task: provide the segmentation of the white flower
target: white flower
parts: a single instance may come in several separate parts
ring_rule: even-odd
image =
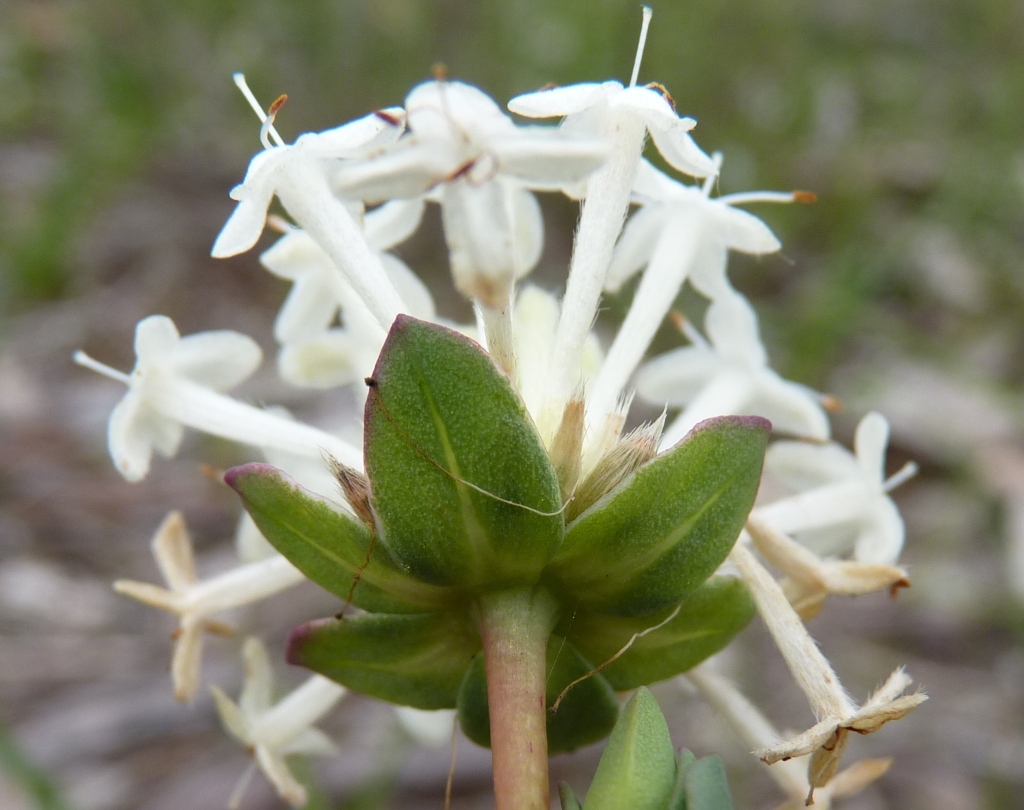
[[[403,728],[416,742],[427,747],[435,748],[450,743],[456,718],[456,710],[422,710],[407,706],[399,706],[394,706],[395,714]]]
[[[525,285],[519,290],[514,310],[513,322],[517,377],[517,387],[529,412],[539,421],[550,384],[550,369],[552,362],[551,347],[559,317],[559,302],[554,296],[533,285]],[[586,343],[581,365],[581,373],[584,382],[592,377],[600,366],[602,355],[597,337],[591,333]],[[550,432],[558,425],[544,425],[537,422],[546,443],[552,439]]]
[[[814,789],[826,785],[836,773],[849,733],[867,734],[877,730],[886,723],[903,717],[927,699],[922,693],[904,695],[912,680],[900,668],[859,708],[845,691],[831,666],[808,633],[778,584],[741,541],[735,545],[729,557],[749,588],[760,615],[786,662],[792,676],[805,695],[818,722],[810,729],[784,742],[771,744],[753,753],[768,764],[809,754],[808,779],[811,791],[806,802],[812,803]]]
[[[711,344],[699,343],[663,354],[646,364],[637,375],[636,386],[639,397],[655,404],[686,407],[667,428],[662,441],[664,447],[674,445],[699,421],[717,415],[750,414],[769,418],[775,430],[821,441],[829,437],[829,425],[819,397],[804,386],[784,380],[768,366],[766,354],[758,333],[756,314],[744,297],[734,293],[716,298],[707,310],[704,326]]]
[[[509,102],[509,110],[530,118],[565,117],[561,127],[564,131],[607,138],[613,150],[603,166],[588,177],[585,186],[562,187],[568,194],[585,198],[577,231],[562,310],[552,349],[552,378],[543,421],[558,422],[564,405],[579,382],[580,361],[589,332],[593,324],[616,238],[626,214],[648,130],[665,158],[680,171],[700,177],[716,174],[715,163],[696,146],[689,134],[696,122],[691,118],[680,118],[668,100],[656,89],[635,86],[651,14],[647,7],[630,84],[627,88],[617,81],[575,84],[518,96]]]
[[[906,570],[895,565],[847,560],[823,559],[812,551],[766,523],[754,511],[746,523],[750,538],[764,557],[789,578],[781,582],[785,594],[801,618],[806,620],[817,614],[829,594],[856,596],[887,589],[892,592],[901,587],[909,587],[910,583]],[[745,533],[740,536],[745,539],[749,536]]]
[[[512,282],[528,273],[539,257],[542,240],[542,223],[536,202],[526,188],[580,180],[607,157],[607,147],[600,139],[569,136],[552,128],[518,127],[493,101],[478,89],[459,82],[429,81],[414,88],[405,101],[410,135],[375,158],[344,164],[334,175],[335,186],[345,195],[370,201],[417,196],[429,190],[440,203],[455,285],[464,294],[494,308],[507,304]]]
[[[642,206],[628,221],[616,247],[605,285],[607,291],[616,292],[626,280],[647,265],[626,317],[617,334],[606,361],[594,385],[590,403],[596,417],[601,418],[625,386],[687,279],[704,295],[712,300],[734,294],[725,274],[729,249],[757,255],[778,251],[782,244],[759,218],[733,207],[734,202],[793,201],[793,193],[759,192],[715,198],[709,196],[714,177],[701,188],[676,182],[643,160],[633,189]]]
[[[777,742],[781,736],[762,713],[726,678],[715,671],[709,662],[689,670],[684,677],[696,686],[708,701],[724,716],[750,750],[761,749]],[[892,764],[892,758],[861,760],[840,772],[813,793],[814,806],[820,810],[829,810],[834,800],[846,798],[859,792],[886,773]],[[812,789],[808,779],[808,757],[804,756],[777,762],[767,770],[789,798],[775,810],[802,810]]]
[[[153,538],[152,551],[168,589],[131,580],[119,580],[113,584],[115,591],[179,616],[179,627],[174,636],[175,641],[171,669],[175,698],[182,701],[192,700],[198,688],[204,633],[208,631],[226,634],[233,632],[231,628],[211,619],[218,613],[260,600],[303,581],[304,577],[288,560],[276,553],[261,560],[237,568],[202,582],[197,579],[192,543],[183,516],[175,511],[168,514]]]
[[[139,481],[148,473],[153,449],[168,457],[175,455],[182,438],[184,426],[255,447],[279,449],[294,453],[319,457],[325,450],[351,467],[362,468],[361,452],[333,435],[240,402],[220,393],[247,378],[259,364],[262,353],[249,337],[226,330],[201,333],[182,338],[169,317],[157,315],[139,321],[135,336],[136,366],[128,376],[79,352],[74,356],[77,363],[128,385],[128,392],[114,410],[109,421],[108,445],[115,464],[126,480]]]
[[[404,128],[404,113],[398,109],[386,109],[325,132],[304,134],[292,145],[271,146],[253,158],[242,183],[230,193],[239,203],[214,243],[212,255],[219,258],[231,256],[249,249],[255,244],[264,228],[270,203],[275,195],[295,221],[315,239],[366,304],[382,328],[386,330],[398,313],[405,311],[405,304],[388,279],[379,259],[374,255],[348,209],[332,192],[327,176],[332,164],[369,154],[397,140]]]
[[[295,282],[275,321],[275,337],[283,345],[277,361],[282,378],[298,385],[319,388],[330,388],[361,379],[371,372],[386,334],[367,307],[316,242],[302,229],[291,229],[260,257],[262,264],[275,275]],[[382,263],[390,281],[405,302],[408,313],[427,320],[435,319],[433,299],[425,286],[406,265],[393,255],[383,252],[403,241],[417,228],[425,205],[422,199],[393,201],[365,214],[363,227],[367,241]],[[344,328],[330,328],[341,311]]]
[[[217,686],[210,687],[225,730],[253,752],[257,764],[282,798],[294,807],[300,807],[306,803],[306,791],[289,770],[284,757],[291,754],[329,755],[336,752],[335,744],[321,731],[313,726],[334,707],[346,692],[345,688],[321,676],[315,675],[277,703],[273,703],[273,676],[265,647],[257,638],[248,638],[244,646],[245,677],[238,704],[233,701]],[[238,806],[240,789],[232,800],[232,806]],[[245,780],[238,787],[244,789]]]
[[[916,465],[911,463],[887,480],[885,476],[885,456],[889,432],[888,421],[881,415],[873,411],[862,418],[855,435],[855,455],[836,443],[818,446],[797,442],[779,442],[770,447],[766,456],[766,470],[774,478],[800,493],[758,508],[753,512],[759,521],[829,553],[846,550],[852,546],[854,560],[863,563],[894,565],[898,559],[903,545],[905,531],[902,518],[888,493],[916,472]]]

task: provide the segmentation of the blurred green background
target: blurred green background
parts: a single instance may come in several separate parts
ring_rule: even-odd
[[[894,605],[885,596],[830,605],[810,628],[859,698],[898,663],[906,663],[934,699],[911,718],[865,741],[871,754],[899,758],[882,787],[852,808],[1017,808],[1024,785],[1024,341],[1024,3],[1014,0],[660,0],[639,79],[665,84],[705,150],[726,154],[720,191],[808,189],[819,194],[816,205],[750,207],[781,236],[783,253],[757,260],[734,255],[729,273],[756,303],[773,363],[784,375],[845,399],[835,432],[846,441],[865,409],[878,407],[893,421],[892,471],[913,456],[924,473],[897,494],[908,525],[907,560],[915,586]],[[287,140],[397,103],[440,62],[452,77],[477,84],[500,101],[547,84],[629,77],[640,21],[634,0],[365,0],[0,0],[0,500],[0,559],[46,563],[51,573],[109,600],[108,581],[117,576],[153,577],[145,540],[168,507],[185,509],[203,554],[232,532],[237,506],[211,484],[198,485],[193,461],[159,463],[146,483],[131,489],[113,473],[102,446],[102,425],[118,391],[69,365],[70,350],[83,346],[100,359],[127,367],[133,323],[154,311],[171,315],[184,332],[223,327],[242,329],[264,343],[285,287],[256,266],[255,251],[224,263],[209,260],[209,246],[234,205],[226,195],[259,147],[257,123],[230,79],[240,69],[264,104],[287,92],[277,126]],[[0,701],[14,741],[85,810],[214,806],[243,768],[242,755],[222,739],[208,705],[190,714],[174,704],[153,708],[153,693],[167,700],[165,618],[116,603],[96,624],[70,631],[42,608],[12,607],[0,585]],[[783,723],[806,711],[757,627],[738,662],[747,667],[744,686]],[[687,699],[662,692],[667,713],[691,718],[677,744],[722,752],[735,770],[747,756]],[[551,243],[535,277],[552,290],[561,286],[576,209],[564,201],[543,199]],[[435,280],[446,273],[434,225],[399,252]],[[486,768],[468,754],[463,766],[461,809],[489,806]],[[738,807],[771,807],[776,798],[764,777],[737,774]],[[359,739],[364,759],[327,779],[336,797],[375,772]],[[428,788],[405,777],[400,807],[438,806]],[[310,615],[302,601],[275,618],[281,629]],[[4,766],[11,778],[32,786],[20,754]],[[224,648],[219,677],[236,678],[235,653]],[[448,755],[442,751],[429,779],[444,779]],[[265,792],[248,806],[278,806]],[[610,317],[624,311],[624,299],[608,302]],[[660,345],[681,342],[666,329]],[[89,737],[104,728],[103,747]]]

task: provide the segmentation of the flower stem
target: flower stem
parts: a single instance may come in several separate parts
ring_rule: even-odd
[[[556,615],[557,605],[546,591],[524,588],[486,594],[479,602],[480,616],[479,621],[485,658],[496,805],[497,810],[548,810],[550,803],[545,702],[546,648]]]

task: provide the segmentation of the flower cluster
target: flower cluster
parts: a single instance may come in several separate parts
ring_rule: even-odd
[[[507,109],[529,119],[558,118],[558,124],[519,123],[476,87],[439,77],[413,88],[402,106],[377,110],[351,123],[285,143],[275,128],[276,105],[266,114],[236,76],[261,119],[264,150],[254,157],[243,182],[230,193],[238,205],[216,240],[212,255],[224,258],[254,247],[267,226],[280,237],[259,258],[268,271],[293,283],[274,325],[280,376],[298,386],[327,391],[364,383],[398,315],[438,323],[432,293],[391,250],[418,231],[426,204],[439,204],[454,288],[473,302],[475,324],[444,324],[478,341],[515,387],[558,474],[567,524],[710,416],[753,415],[769,419],[778,438],[768,449],[765,473],[794,494],[755,507],[722,572],[742,579],[819,721],[811,730],[782,742],[751,711],[727,711],[741,701],[705,663],[693,678],[768,762],[809,754],[809,775],[781,780],[783,785],[840,797],[856,779],[830,785],[848,731],[865,733],[912,710],[924,696],[902,696],[910,681],[900,670],[860,708],[852,702],[803,627],[829,594],[854,595],[907,584],[907,573],[897,565],[903,541],[903,523],[888,493],[914,470],[885,479],[886,420],[869,413],[858,427],[855,455],[830,440],[829,399],[772,371],[750,302],[730,284],[726,269],[729,250],[758,255],[776,252],[781,244],[765,223],[738,205],[812,201],[808,192],[762,192],[714,196],[723,157],[704,153],[691,137],[695,120],[680,116],[665,88],[633,80],[550,88],[513,98]],[[146,476],[153,453],[175,455],[186,427],[255,449],[335,510],[373,522],[374,511],[356,490],[365,485],[363,449],[327,430],[298,422],[279,410],[253,406],[224,393],[249,377],[262,361],[256,342],[236,332],[216,331],[181,337],[170,319],[156,314],[137,324],[135,369],[123,374],[79,352],[77,362],[124,383],[129,390],[109,419],[109,450],[117,469],[131,482]],[[158,531],[152,548],[167,587],[120,581],[116,590],[178,616],[172,674],[176,697],[190,701],[199,689],[203,633],[228,630],[216,618],[225,611],[268,597],[303,580],[303,573],[265,542],[251,521],[241,523],[238,568],[203,581],[197,573],[183,517],[173,512]],[[229,732],[253,751],[259,765],[286,801],[301,806],[305,795],[283,759],[285,753],[331,751],[327,737],[311,726],[344,695],[344,688],[318,675],[274,706],[267,653],[257,640],[245,642],[246,683],[237,705],[214,686],[218,709]],[[541,256],[544,230],[536,193],[558,193],[582,202],[574,249],[561,297],[524,281]],[[603,294],[614,295],[636,274],[639,279],[625,319],[606,348],[592,330]],[[666,421],[623,435],[633,394],[670,412]],[[708,300],[702,331],[671,309],[685,284]],[[651,340],[666,318],[674,319],[689,345],[646,360]],[[444,714],[432,725],[417,714],[409,723],[429,736],[446,738],[452,715]],[[347,497],[341,501],[322,458],[336,458]],[[648,140],[672,172],[662,172],[643,156]],[[268,213],[276,196],[288,218]],[[755,554],[779,571],[777,582]]]

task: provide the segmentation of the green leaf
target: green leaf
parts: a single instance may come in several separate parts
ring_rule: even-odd
[[[686,768],[685,775],[686,797],[686,810],[734,810],[723,761],[718,755],[712,755],[695,761]]]
[[[584,810],[665,810],[676,778],[676,764],[674,751],[665,720],[656,701],[647,689],[639,688],[622,711],[603,754],[583,806]]]
[[[558,784],[558,793],[561,810],[582,810],[582,806],[579,800],[575,795],[569,783],[563,781]]]
[[[564,535],[558,479],[536,430],[508,379],[477,344],[448,329],[399,315],[391,329],[375,368],[365,409],[365,454],[374,507],[382,528],[382,538],[395,560],[418,579],[440,585],[455,585],[475,590],[535,583]]]
[[[306,667],[356,691],[394,703],[424,709],[455,708],[460,685],[473,658],[481,649],[480,639],[467,616],[460,612],[422,615],[394,615],[368,614],[353,618],[320,620],[308,623],[295,629],[289,638],[287,659],[290,663]]]
[[[722,649],[748,624],[755,614],[755,606],[744,583],[732,577],[712,577],[684,600],[677,615],[661,627],[637,638],[628,650],[601,671],[615,690],[622,691],[665,680],[688,670]],[[666,610],[644,617],[614,617],[581,611],[565,623],[568,637],[587,659],[600,664],[612,658],[637,634],[647,631],[666,620],[672,611]]]
[[[647,615],[679,602],[709,577],[729,553],[752,506],[759,483],[770,423],[761,418],[728,416],[703,421],[677,446],[638,470],[632,478],[590,508],[568,527],[565,539],[549,568],[552,591],[565,603],[600,613],[624,616]]]
[[[567,693],[554,714],[549,711],[568,684],[592,671],[594,667],[561,637],[552,636],[548,642],[546,692],[548,750],[550,755],[573,750],[605,738],[614,726],[619,710],[618,701],[609,683],[598,673],[577,684]],[[480,654],[472,663],[460,689],[458,703],[460,725],[468,738],[482,746],[490,747],[490,731],[484,656]]]
[[[419,613],[443,609],[452,603],[457,595],[451,591],[422,583],[401,572],[390,560],[381,543],[372,543],[373,535],[369,528],[310,495],[284,473],[267,464],[249,464],[228,470],[224,479],[241,497],[244,505],[267,540],[309,579],[345,600],[351,594],[353,604],[365,610],[389,613]],[[357,572],[361,578],[353,591],[352,584]]]
[[[686,769],[696,761],[695,755],[687,749],[682,749],[677,758],[677,774],[675,783],[666,810],[687,810],[686,793]]]

